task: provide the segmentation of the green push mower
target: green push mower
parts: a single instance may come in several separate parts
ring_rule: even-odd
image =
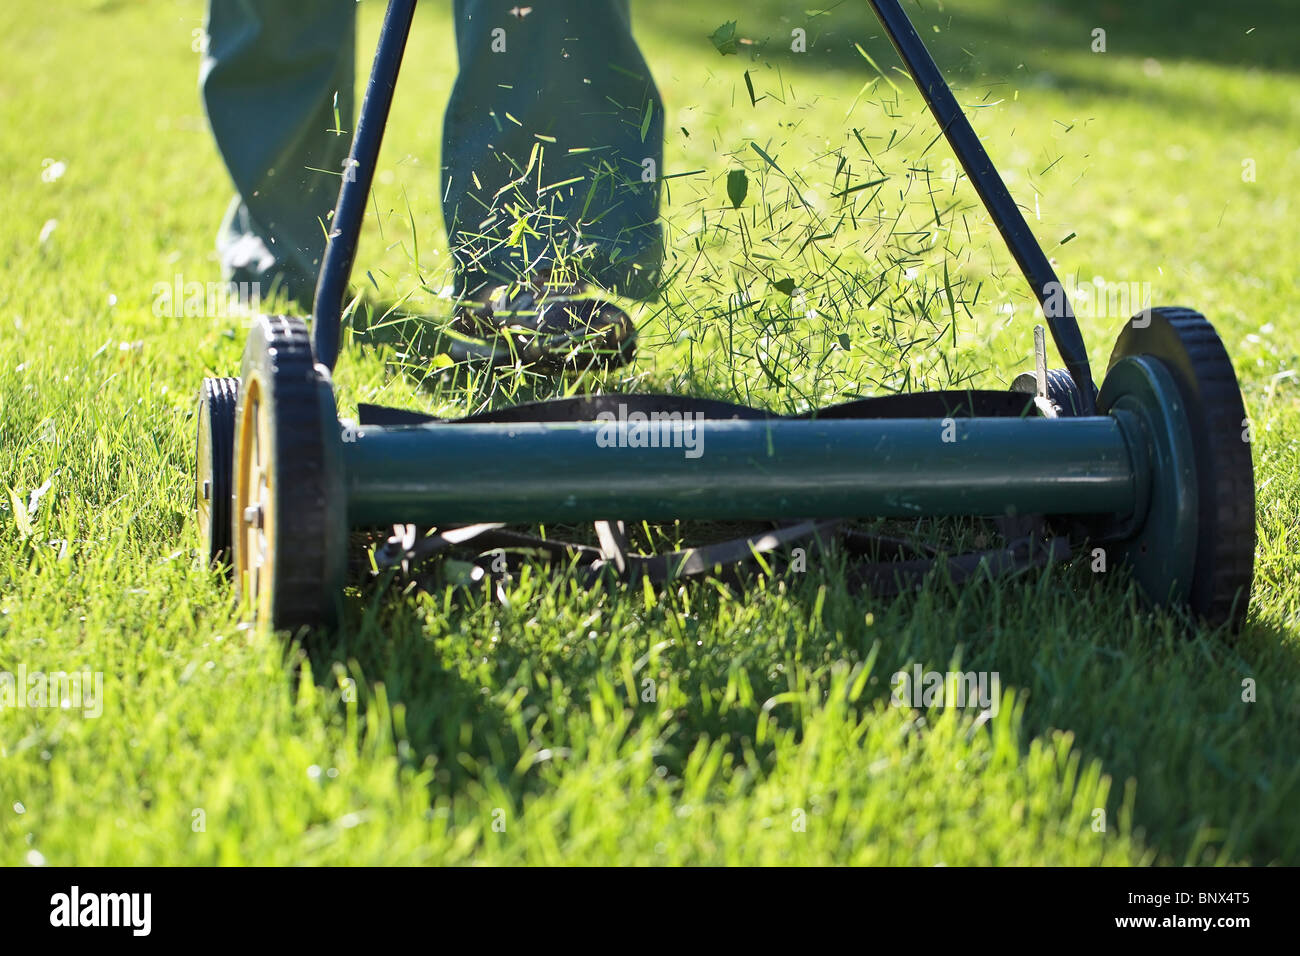
[[[391,529],[373,559],[383,568],[460,555],[472,581],[509,572],[524,555],[549,557],[579,576],[666,579],[716,572],[806,541],[836,538],[859,560],[847,567],[853,581],[879,594],[915,586],[940,562],[955,579],[1066,560],[1082,547],[1103,549],[1112,565],[1126,565],[1151,603],[1183,606],[1211,625],[1240,625],[1250,600],[1255,542],[1253,469],[1242,397],[1223,343],[1204,316],[1185,308],[1153,308],[1128,321],[1118,336],[1101,389],[1096,390],[1078,323],[1052,268],[898,0],[870,1],[1037,298],[1065,368],[1047,369],[1045,335],[1036,334],[1037,370],[1017,379],[1011,390],[938,391],[867,398],[790,417],[723,402],[664,395],[598,395],[527,404],[450,421],[400,409],[361,405],[356,423],[338,419],[331,375],[338,356],[343,303],[394,87],[414,14],[415,0],[390,0],[351,152],[316,292],[312,328],[292,317],[259,317],[250,332],[239,379],[207,379],[200,390],[196,482],[198,517],[208,560],[231,567],[236,588],[259,619],[279,629],[326,625],[338,619],[353,530]],[[950,556],[898,539],[853,529],[855,519],[966,516],[995,519],[1003,546]],[[623,521],[771,521],[771,528],[742,538],[666,554],[634,553]],[[512,530],[513,525],[595,523],[595,544],[574,544]],[[664,447],[702,449],[699,455],[663,454]]]

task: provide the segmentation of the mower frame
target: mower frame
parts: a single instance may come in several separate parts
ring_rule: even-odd
[[[1241,623],[1253,575],[1254,489],[1249,447],[1231,446],[1245,415],[1234,373],[1219,338],[1202,316],[1184,309],[1150,309],[1124,326],[1099,393],[1094,384],[1082,333],[1054,270],[898,0],[868,0],[1040,304],[1066,369],[1046,373],[1039,336],[1039,365],[1023,402],[1007,404],[1006,393],[969,391],[964,413],[952,393],[917,393],[941,413],[919,417],[895,396],[861,401],[792,418],[746,409],[667,419],[653,445],[635,421],[594,419],[596,404],[520,406],[513,415],[445,422],[393,409],[360,425],[338,420],[331,374],[339,356],[343,303],[417,0],[390,0],[333,216],[316,292],[310,342],[301,319],[262,318],[250,334],[232,416],[231,386],[206,387],[200,410],[208,433],[233,417],[233,441],[207,439],[200,449],[198,480],[208,494],[231,494],[229,537],[236,587],[252,600],[255,613],[280,628],[329,622],[339,609],[350,530],[379,527],[455,529],[482,523],[700,519],[810,520],[834,517],[1055,516],[1129,566],[1148,599],[1183,605],[1213,623]],[[203,448],[233,448],[233,478],[205,459]],[[705,454],[674,454],[700,426],[707,427]],[[221,528],[205,526],[213,558],[223,558]],[[685,408],[705,406],[669,396],[627,396]]]

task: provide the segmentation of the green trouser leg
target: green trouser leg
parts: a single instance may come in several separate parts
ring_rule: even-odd
[[[217,238],[224,277],[237,282],[259,282],[262,297],[272,295],[274,283],[305,308],[310,306],[326,238],[321,222],[335,205],[353,126],[356,0],[209,0],[207,27],[208,45],[200,80],[205,107],[220,152],[237,191]]]
[[[653,291],[660,263],[661,241],[657,219],[664,111],[645,62],[631,36],[628,0],[550,0],[519,17],[517,0],[455,0],[459,69],[444,127],[444,214],[457,267],[457,289],[471,294],[542,266],[578,263],[586,277],[611,290],[639,298]],[[290,295],[308,306],[324,246],[323,220],[335,203],[353,126],[355,0],[209,0],[209,47],[200,78],[209,121],[238,192],[217,240],[227,278],[253,282],[280,275]],[[335,133],[335,94],[342,136]]]
[[[541,267],[571,267],[603,288],[636,298],[648,296],[655,286],[663,252],[657,218],[662,160],[663,107],[646,63],[632,37],[628,0],[546,0],[528,8],[513,0],[456,0],[454,5],[459,72],[445,117],[443,145],[444,216],[458,269],[458,291],[471,295]]]

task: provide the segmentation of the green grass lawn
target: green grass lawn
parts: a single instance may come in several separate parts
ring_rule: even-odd
[[[246,321],[238,317],[155,317],[156,284],[219,279],[212,237],[230,195],[196,96],[198,0],[0,5],[0,170],[8,187],[0,250],[0,671],[103,673],[102,715],[61,708],[0,709],[0,862],[11,864],[737,863],[1064,864],[1300,863],[1300,476],[1300,332],[1294,327],[1300,175],[1300,61],[1293,49],[1298,16],[1267,0],[1126,3],[933,0],[908,5],[1063,278],[1141,284],[1158,304],[1196,306],[1216,324],[1238,369],[1253,434],[1260,528],[1253,607],[1241,635],[1187,630],[1178,615],[1146,610],[1121,572],[1094,576],[1084,562],[1009,582],[932,586],[896,601],[849,594],[834,567],[733,592],[717,584],[583,591],[564,577],[525,572],[501,605],[484,593],[414,592],[403,580],[354,581],[343,628],[304,645],[242,624],[222,578],[200,566],[191,509],[194,393],[203,375],[238,374]],[[954,380],[997,389],[1030,366],[1034,305],[864,2],[846,0],[821,16],[775,0],[695,4],[634,2],[639,36],[668,106],[665,176],[675,174],[664,210],[680,275],[665,299],[642,310],[642,355],[630,372],[586,385],[711,394],[787,409]],[[435,313],[448,264],[439,215],[438,141],[454,46],[444,4],[418,14],[356,274],[372,291],[359,314],[399,297]],[[337,374],[342,415],[364,400],[457,414],[524,395],[519,379],[459,383],[416,371],[409,347],[354,335]],[[998,672],[1002,693],[996,715],[891,706],[890,675],[913,666]],[[838,191],[885,175],[889,182],[860,220],[800,252],[780,238],[843,212]],[[1125,316],[1080,310],[1095,369],[1102,370]],[[361,61],[368,64],[383,3],[362,4]],[[748,43],[724,58],[708,36],[732,18]],[[726,173],[743,166],[752,181],[746,207],[730,209]],[[788,276],[809,290],[795,321],[774,283]],[[801,178],[802,206],[750,143]],[[792,29],[807,30],[807,53],[789,52]],[[1092,52],[1094,28],[1106,30],[1106,53]]]

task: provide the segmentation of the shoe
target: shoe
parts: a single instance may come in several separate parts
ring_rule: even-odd
[[[614,368],[630,363],[636,351],[636,328],[627,313],[584,284],[552,283],[547,272],[538,272],[528,279],[492,290],[486,300],[461,304],[451,324],[449,352],[456,361],[488,360],[496,364],[517,364],[547,372],[577,371]]]
[[[280,295],[306,313],[312,311],[319,258],[312,258],[310,253],[294,251],[294,247],[282,239],[278,243],[274,236],[255,222],[246,207],[236,198],[232,203],[218,232],[217,249],[222,275],[229,287],[229,291],[247,305],[267,303]]]
[[[314,279],[277,260],[260,238],[254,235],[244,235],[220,249],[222,273],[231,294],[239,299],[243,305],[255,306],[281,295],[304,312],[309,313],[313,306],[315,283]]]

